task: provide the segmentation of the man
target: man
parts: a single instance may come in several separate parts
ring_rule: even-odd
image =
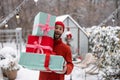
[[[63,71],[59,73],[51,72],[40,72],[40,75],[39,80],[64,80],[65,75],[67,75],[71,73],[73,69],[72,56],[71,51],[69,46],[62,42],[61,35],[63,34],[65,26],[64,25],[61,21],[57,21],[55,24],[54,39],[54,46],[53,51],[57,54],[55,55],[59,55],[63,56],[66,62],[65,67],[64,65],[64,70]]]

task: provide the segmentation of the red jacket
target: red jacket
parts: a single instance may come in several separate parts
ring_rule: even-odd
[[[50,73],[46,72],[40,72],[40,75],[39,80],[64,80],[64,76],[71,73],[73,69],[72,56],[71,52],[70,47],[62,42],[62,39],[58,40],[54,40],[54,46],[53,51],[57,54],[55,55],[59,55],[63,56],[67,63],[67,70],[65,74],[59,74],[52,72],[48,72]]]

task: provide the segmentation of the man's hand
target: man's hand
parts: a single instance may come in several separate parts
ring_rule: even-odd
[[[55,73],[62,74],[66,73],[67,69],[67,67],[66,62],[63,67],[63,70]]]
[[[63,71],[60,71],[64,74],[65,72],[66,74],[67,68],[66,64],[63,68]]]

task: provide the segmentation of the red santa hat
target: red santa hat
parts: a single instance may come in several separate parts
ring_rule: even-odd
[[[60,21],[56,21],[55,24],[56,25],[61,25],[63,28],[63,32],[65,27],[64,24],[64,23]]]

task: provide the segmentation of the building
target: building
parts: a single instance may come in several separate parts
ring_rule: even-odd
[[[69,28],[71,33],[72,33],[72,37],[73,39],[71,43],[71,44],[74,48],[76,52],[76,54],[78,54],[82,56],[84,56],[87,52],[88,54],[88,35],[87,34],[79,24],[69,15],[61,15],[63,16],[58,16],[56,19],[56,21],[62,21],[65,25],[65,31],[63,35],[62,34],[62,38],[65,42],[65,33],[66,33],[68,28]]]

